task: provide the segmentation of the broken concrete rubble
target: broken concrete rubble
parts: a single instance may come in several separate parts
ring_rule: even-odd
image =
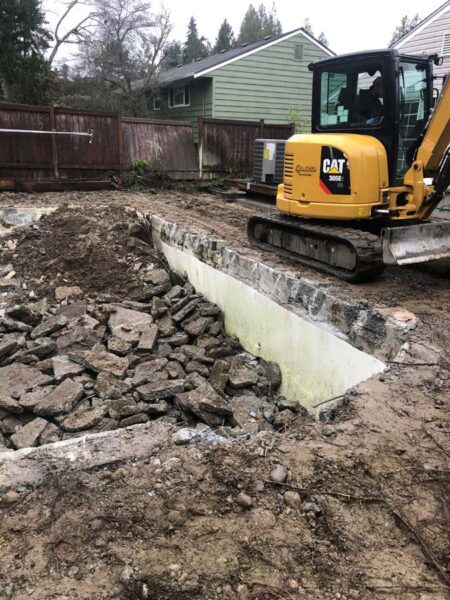
[[[151,419],[165,419],[173,423],[222,427],[227,436],[232,429],[245,433],[270,426],[264,416],[268,406],[272,407],[272,416],[278,412],[275,393],[281,382],[277,368],[243,352],[237,340],[226,335],[220,309],[197,294],[191,284],[151,262],[140,256],[132,269],[135,280],[123,298],[118,290],[97,292],[95,285],[79,285],[66,274],[63,285],[55,285],[48,295],[28,303],[11,292],[11,299],[0,320],[0,419],[1,443],[12,449],[55,442],[89,432],[98,432],[144,423]],[[144,256],[153,249],[140,243],[125,247],[138,249]],[[77,261],[70,266],[78,268]]]

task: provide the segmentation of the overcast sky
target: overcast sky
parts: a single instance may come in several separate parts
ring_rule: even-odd
[[[309,17],[315,36],[323,31],[328,39],[330,48],[339,54],[367,49],[387,47],[394,30],[405,14],[412,16],[417,13],[423,18],[443,4],[443,0],[382,0],[374,2],[343,0],[323,0],[294,2],[290,0],[277,0],[276,5],[279,17],[284,31],[289,31],[303,25],[305,18]],[[173,25],[172,38],[185,40],[187,24],[191,14],[196,18],[200,35],[204,35],[213,42],[223,18],[227,18],[236,34],[249,2],[246,0],[206,1],[202,0],[165,0],[165,6],[169,8]],[[50,21],[54,20],[54,15],[63,11],[64,3],[58,0],[43,0],[43,6],[50,11],[48,15]],[[273,5],[270,0],[263,3],[269,8]],[[257,0],[252,4],[259,5],[261,0]],[[155,9],[160,3],[154,2]]]

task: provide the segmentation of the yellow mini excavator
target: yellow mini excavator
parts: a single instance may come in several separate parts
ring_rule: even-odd
[[[313,73],[312,133],[295,135],[286,142],[283,183],[279,185],[277,195],[277,213],[271,216],[252,216],[248,224],[249,239],[260,247],[273,250],[305,265],[348,281],[366,281],[379,274],[386,264],[411,264],[450,256],[450,220],[430,220],[430,215],[442,199],[450,181],[450,85],[448,79],[438,99],[434,97],[433,63],[439,65],[437,56],[413,56],[400,54],[395,49],[364,52],[321,60],[308,66]]]

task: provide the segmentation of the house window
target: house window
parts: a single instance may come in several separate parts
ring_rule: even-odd
[[[444,56],[450,56],[450,32],[443,34],[442,48],[441,55]]]
[[[153,110],[156,111],[160,110],[161,108],[161,100],[160,96],[157,96],[153,97]]]
[[[169,108],[173,108],[177,107],[188,106],[190,105],[189,85],[182,86],[169,88]]]
[[[294,56],[295,60],[303,61],[303,44],[296,43],[294,47]]]

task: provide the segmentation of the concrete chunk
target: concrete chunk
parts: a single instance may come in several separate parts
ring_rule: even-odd
[[[105,413],[105,410],[101,405],[90,410],[86,410],[82,412],[76,412],[71,414],[62,421],[60,425],[62,429],[68,432],[75,432],[89,429],[100,423]]]
[[[139,387],[137,389],[139,396],[143,401],[150,402],[154,400],[158,400],[172,397],[184,391],[184,380],[178,379],[180,380],[166,380],[153,382]]]
[[[11,307],[7,309],[5,314],[9,317],[29,325],[35,325],[39,319],[39,316],[27,305],[19,304]]]
[[[44,387],[34,391],[23,393],[25,394],[21,395],[18,402],[22,406],[24,410],[33,410],[34,408],[53,388]]]
[[[22,413],[24,409],[16,400],[7,395],[0,395],[0,408],[4,409],[9,413],[18,414]]]
[[[228,379],[230,385],[235,388],[239,389],[252,386],[256,384],[258,380],[258,374],[255,368],[249,365],[243,364],[239,357],[234,359],[229,370]]]
[[[66,414],[72,410],[78,400],[80,400],[83,394],[83,387],[80,383],[69,378],[67,378],[46,396],[35,406],[34,411],[37,414],[41,416],[51,416],[63,414]]]
[[[148,415],[145,413],[138,413],[138,414],[125,418],[120,421],[119,427],[122,428],[127,427],[132,425],[144,423],[148,421]]]
[[[56,442],[60,440],[62,435],[59,429],[55,424],[48,422],[44,430],[41,434],[39,440],[39,444],[48,444]]]
[[[18,418],[13,415],[3,418],[0,422],[0,431],[6,435],[10,435],[16,433],[22,426],[22,422]]]
[[[199,317],[187,323],[184,327],[184,331],[193,337],[197,337],[205,332],[211,322],[205,317]]]
[[[70,359],[67,355],[60,355],[52,358],[53,369],[55,378],[58,383],[67,377],[71,377],[79,374],[83,372],[85,367],[70,360]]]
[[[62,329],[66,326],[68,322],[67,318],[61,315],[57,315],[44,320],[40,324],[33,329],[30,335],[33,340],[39,337],[48,336],[53,333]]]
[[[0,368],[0,395],[7,396],[11,396],[16,394],[19,396],[27,391],[47,384],[52,382],[52,378],[44,374],[36,368],[18,363],[16,363]]]
[[[98,395],[103,399],[118,399],[120,398],[129,391],[129,386],[123,381],[119,379],[110,373],[106,372],[100,372],[97,377],[94,387]]]
[[[16,351],[19,347],[18,341],[14,340],[6,340],[0,342],[0,360]]]
[[[38,417],[22,427],[18,431],[12,435],[10,439],[15,448],[17,449],[36,446],[38,445],[39,436],[43,433],[48,423],[46,420]]]
[[[122,339],[113,336],[108,339],[107,345],[109,351],[120,356],[126,356],[132,349],[132,344]]]
[[[176,323],[180,323],[182,321],[192,313],[197,308],[199,301],[198,299],[195,299],[191,301],[185,306],[180,310],[174,314],[173,314],[172,318]]]
[[[129,364],[129,360],[125,357],[120,357],[114,354],[107,352],[101,344],[97,344],[92,350],[84,351],[73,353],[69,352],[68,356],[73,361],[86,367],[88,370],[96,372],[105,371],[114,375],[120,378],[125,374]]]
[[[116,311],[110,315],[108,324],[111,331],[114,335],[128,342],[138,342],[141,334],[144,330],[152,324],[153,319],[150,314],[134,310],[118,307]]]
[[[145,362],[138,365],[135,372],[132,382],[134,386],[138,386],[148,382],[157,379],[161,381],[162,377],[155,377],[155,374],[160,373],[165,367],[169,362],[167,358],[160,358],[154,360]]]
[[[152,352],[155,346],[158,337],[159,329],[157,325],[151,325],[144,329],[141,335],[137,349],[139,351],[148,352]]]

